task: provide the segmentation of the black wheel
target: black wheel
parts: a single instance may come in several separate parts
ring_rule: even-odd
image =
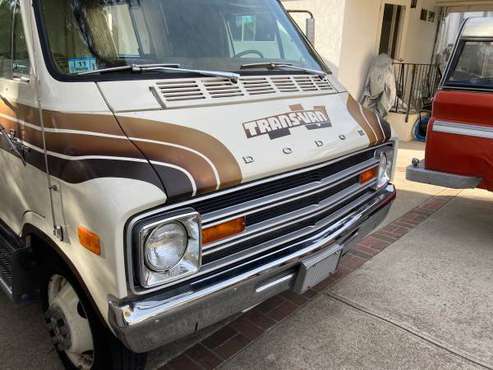
[[[41,288],[43,310],[51,339],[60,358],[64,365],[68,369],[99,370],[135,370],[144,369],[146,360],[146,354],[136,354],[127,349],[110,331],[102,322],[77,282],[64,268],[57,267],[45,272]]]

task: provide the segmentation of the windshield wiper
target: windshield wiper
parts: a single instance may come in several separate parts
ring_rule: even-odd
[[[230,72],[214,71],[207,70],[189,69],[183,68],[178,64],[133,64],[124,66],[104,68],[86,72],[82,72],[77,75],[89,75],[101,73],[115,72],[128,71],[135,73],[154,71],[173,72],[193,73],[211,77],[220,77],[228,79],[237,84],[240,75],[235,73]]]
[[[249,64],[245,64],[240,67],[241,70],[254,69],[264,68],[270,70],[289,70],[306,72],[312,74],[314,74],[322,78],[326,77],[328,73],[320,70],[317,70],[301,67],[286,63],[253,63]]]

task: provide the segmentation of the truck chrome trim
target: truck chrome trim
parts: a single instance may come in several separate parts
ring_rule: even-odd
[[[243,233],[203,246],[203,257],[209,257],[196,274],[187,278],[153,287],[144,287],[135,284],[134,279],[138,271],[133,272],[135,265],[133,259],[135,255],[132,234],[135,225],[142,220],[162,214],[163,219],[167,219],[167,214],[181,207],[193,208],[196,203],[233,192],[240,194],[242,190],[270,181],[256,182],[170,206],[146,213],[131,220],[127,226],[127,257],[128,285],[131,292],[135,295],[142,295],[169,288],[173,285],[180,284],[197,279],[232,264],[236,264],[262,252],[267,253],[270,249],[274,250],[283,238],[273,237],[272,241],[261,241],[258,245],[254,245],[256,238],[266,237],[268,233],[280,230],[289,227],[293,228],[298,222],[306,222],[329,211],[345,201],[357,196],[362,198],[350,203],[353,208],[375,194],[374,190],[375,180],[363,185],[356,183],[332,194],[328,194],[317,202],[277,215],[274,211],[272,216],[248,226]],[[358,181],[357,177],[361,172],[378,166],[378,161],[372,154],[372,158],[352,166],[343,168],[319,181],[314,181],[283,191],[260,197],[254,200],[250,200],[201,215],[203,227],[213,226],[235,218],[253,215],[283,206],[295,203],[326,192],[348,181]],[[369,152],[376,153],[386,147],[391,147],[393,143],[388,143],[375,147],[369,148],[342,158],[269,179],[271,182],[326,167],[362,153]],[[239,244],[244,245],[248,243],[254,243],[245,250],[233,251],[226,257],[216,257],[216,253],[226,253],[228,249],[232,249]],[[309,235],[319,230],[319,224],[326,219],[315,222],[308,230],[304,230],[304,234]],[[331,216],[342,217],[339,210],[335,210]],[[352,210],[346,206],[341,209],[346,213]],[[286,236],[291,236],[294,230],[287,230]],[[370,194],[363,196],[364,192],[371,190]],[[332,223],[334,218],[329,218]]]
[[[440,121],[438,120],[433,123],[433,131],[436,132],[448,133],[452,134],[468,136],[476,137],[480,138],[493,139],[493,127],[477,125],[473,124],[468,124],[446,121]]]
[[[294,200],[298,200],[321,192],[339,184],[364,171],[378,166],[378,160],[372,159],[347,169],[339,172],[334,175],[324,178],[322,181],[309,183],[292,189],[251,201],[236,205],[203,215],[203,223],[204,227],[210,227],[240,217],[249,215],[253,213],[265,210]]]
[[[157,294],[151,297],[119,302],[114,299],[109,299],[109,322],[114,332],[128,348],[136,352],[146,352],[215,323],[255,305],[274,295],[291,288],[295,279],[283,281],[284,276],[296,275],[296,268],[303,258],[315,252],[336,246],[338,251],[343,243],[338,243],[337,239],[343,235],[352,235],[359,231],[359,239],[372,231],[385,217],[395,196],[395,188],[389,184],[348,217],[328,229],[308,240],[303,240],[293,244],[292,248],[299,244],[299,249],[287,255],[241,274],[236,275],[224,281],[214,282],[210,285],[183,292],[176,296],[163,295]],[[358,239],[345,237],[341,239],[355,243]],[[257,293],[259,286],[268,286],[264,289]],[[278,281],[278,284],[268,285],[273,281]]]
[[[292,273],[272,281],[271,281],[266,284],[260,286],[256,289],[256,293],[261,293],[270,289],[285,282],[290,281],[294,279],[295,275],[296,274]]]
[[[270,255],[261,253],[276,253],[292,247],[290,244],[283,248],[276,248],[283,245],[305,236],[308,237],[302,240],[306,243],[317,239],[321,237],[329,231],[346,224],[358,212],[356,211],[343,218],[342,220],[336,221],[342,215],[375,197],[375,193],[366,195],[366,196],[351,203],[347,206],[335,212],[312,226],[301,229],[281,237],[264,243],[252,248],[240,252],[230,256],[226,259],[213,262],[204,267],[204,269],[197,274],[195,278],[199,277],[208,273],[221,270],[221,274],[230,271],[224,268],[231,264],[231,261],[239,262],[247,260],[251,262],[249,259],[253,258],[257,255],[261,255],[260,259]],[[346,230],[341,228],[340,232],[333,235],[335,237]],[[202,282],[198,279],[197,283]]]
[[[357,195],[374,186],[374,181],[363,186],[355,185],[329,198],[318,204],[309,206],[298,210],[251,226],[246,228],[245,232],[223,240],[203,246],[203,252],[205,256],[210,254],[227,248],[240,239],[244,241],[252,237],[276,230],[283,226],[298,222],[317,215],[327,210],[336,206],[351,196]]]

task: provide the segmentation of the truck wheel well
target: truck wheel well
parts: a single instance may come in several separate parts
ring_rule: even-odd
[[[45,279],[39,278],[48,271],[50,266],[55,265],[61,267],[76,280],[88,299],[93,308],[100,316],[101,322],[106,323],[101,315],[87,287],[82,278],[73,264],[63,252],[58,245],[51,240],[47,235],[32,225],[27,225],[24,227],[22,239],[26,241],[26,245],[29,246],[31,259],[28,264],[35,267],[25,271],[26,277],[29,282],[31,287],[31,291],[35,291],[39,293],[39,283]]]

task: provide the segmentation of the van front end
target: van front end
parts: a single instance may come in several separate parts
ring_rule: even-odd
[[[359,152],[341,159],[223,192],[149,212],[132,219],[127,228],[127,251],[130,275],[128,283],[135,295],[131,298],[122,300],[111,299],[109,303],[109,321],[113,330],[126,346],[136,352],[145,352],[194,333],[253,307],[271,297],[287,290],[301,294],[326,278],[334,272],[342,255],[362,238],[374,230],[386,216],[396,193],[393,185],[376,177],[367,182],[360,181],[363,174],[378,170],[382,154],[391,159],[394,153],[393,145],[389,144]],[[207,230],[240,218],[245,224],[244,231],[217,241],[199,246],[200,232],[189,233],[189,256],[174,268],[178,271],[161,280],[159,289],[147,294],[141,286],[151,284],[153,274],[145,265],[142,249],[147,248],[141,234],[149,224],[161,227],[182,222],[191,230]]]
[[[40,297],[45,320],[56,351],[67,368],[94,369],[144,369],[146,352],[189,335],[249,309],[286,289],[302,294],[329,277],[352,246],[374,230],[386,216],[396,195],[392,182],[397,146],[387,122],[361,105],[343,88],[277,0],[8,0],[0,3],[0,27],[10,18],[16,26],[0,33],[0,45],[9,45],[8,53],[1,54],[0,87],[0,165],[10,181],[0,182],[3,205],[0,211],[0,285],[15,301]]]

